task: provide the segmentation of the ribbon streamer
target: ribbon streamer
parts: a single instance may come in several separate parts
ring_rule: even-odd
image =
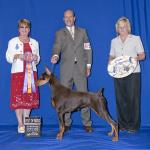
[[[29,93],[36,92],[35,84],[34,80],[34,76],[32,66],[32,62],[26,62],[25,74],[24,83],[23,89],[23,93]],[[29,53],[25,54],[28,55],[29,55]],[[27,57],[26,55],[25,57]],[[31,56],[31,53],[30,54]]]

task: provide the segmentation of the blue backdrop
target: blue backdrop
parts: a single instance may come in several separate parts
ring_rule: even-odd
[[[110,40],[116,36],[115,28],[115,24],[118,18],[122,16],[125,16],[129,18],[132,24],[132,33],[141,36],[146,54],[146,60],[141,63],[142,71],[142,88],[141,103],[142,125],[150,125],[150,120],[149,116],[150,112],[150,91],[149,93],[150,85],[150,57],[149,53],[150,49],[150,0],[112,0],[114,1],[106,0],[93,0],[91,1],[83,0],[22,0],[0,0],[0,125],[13,125],[17,123],[14,111],[11,111],[9,107],[10,89],[10,71],[11,65],[7,63],[5,57],[8,41],[11,38],[18,35],[17,24],[18,20],[22,18],[26,18],[30,20],[32,24],[31,36],[39,41],[40,47],[41,63],[38,65],[39,75],[44,71],[44,65],[50,66],[50,59],[52,47],[56,30],[64,26],[63,19],[63,12],[68,8],[74,10],[77,18],[76,24],[87,29],[93,50],[93,58],[92,73],[88,81],[90,91],[96,91],[103,87],[105,87],[104,94],[107,99],[110,112],[115,120],[116,118],[115,99],[113,83],[113,79],[107,74],[107,64],[110,47]],[[55,111],[52,107],[50,101],[51,93],[48,85],[40,86],[40,105],[39,109],[33,110],[31,115],[38,115],[42,117],[44,124],[58,124],[57,116]],[[80,113],[78,112],[73,114],[73,124],[81,124]],[[105,122],[98,118],[92,111],[92,119],[94,124],[105,124]],[[59,63],[55,68],[55,73],[59,78]]]

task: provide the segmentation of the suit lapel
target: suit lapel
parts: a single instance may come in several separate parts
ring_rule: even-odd
[[[79,31],[77,27],[75,27],[74,37],[74,41],[78,39]]]
[[[74,40],[73,39],[68,29],[66,28],[64,28],[65,37],[66,36],[67,36],[73,41],[75,41],[78,40],[79,31],[77,27],[75,27],[74,36]]]
[[[73,44],[74,45],[72,51],[73,49],[76,50],[76,48],[80,42],[80,35],[81,37],[80,33],[81,34],[79,29],[76,27],[75,26],[74,37],[74,41],[68,29],[66,28],[63,29],[64,33],[64,36],[66,40],[64,41],[70,44]]]

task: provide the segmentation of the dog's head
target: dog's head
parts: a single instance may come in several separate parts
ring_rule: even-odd
[[[48,81],[49,83],[49,81],[51,78],[52,72],[46,67],[45,66],[45,71],[41,76],[36,82],[36,85],[39,86],[46,84]]]

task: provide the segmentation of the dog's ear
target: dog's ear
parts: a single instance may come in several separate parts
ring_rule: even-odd
[[[51,75],[52,72],[47,68],[49,67],[45,67],[45,70],[48,75]]]
[[[47,80],[39,80],[41,79],[38,80],[35,82],[37,86],[41,86],[47,83],[49,81]]]

